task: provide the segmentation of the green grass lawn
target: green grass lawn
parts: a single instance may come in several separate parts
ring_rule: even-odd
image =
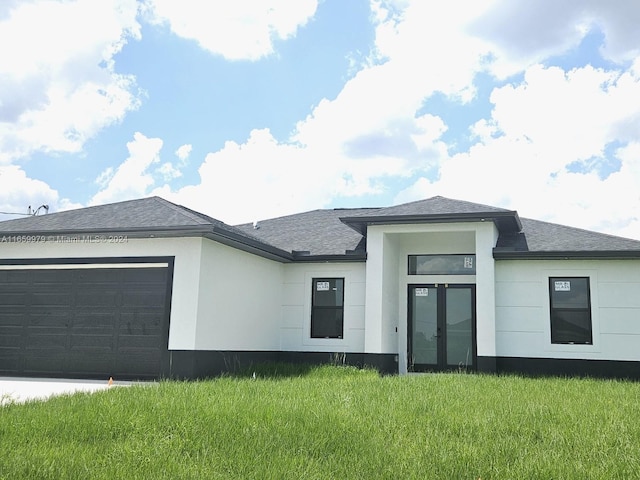
[[[345,479],[349,478],[492,479],[640,479],[640,383],[581,379],[536,379],[502,376],[451,374],[382,377],[372,371],[341,367],[319,367],[300,372],[276,365],[268,372],[258,372],[257,377],[229,377],[197,382],[162,382],[153,385],[111,389],[93,394],[75,394],[27,404],[8,404],[0,408],[0,479],[182,479]]]

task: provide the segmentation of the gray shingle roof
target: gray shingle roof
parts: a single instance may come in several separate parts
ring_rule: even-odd
[[[116,234],[126,234],[131,237],[142,236],[182,236],[195,235],[208,237],[229,245],[272,258],[288,259],[290,255],[257,238],[249,232],[243,232],[214,218],[155,196],[146,198],[95,206],[0,222],[0,240],[8,236]]]
[[[474,203],[438,197],[386,208],[338,209],[317,210],[260,221],[256,230],[252,224],[231,226],[206,215],[157,197],[146,198],[0,222],[0,238],[9,235],[42,235],[100,233],[126,233],[135,236],[171,236],[200,235],[253,253],[282,261],[337,259],[364,260],[366,253],[366,225],[378,223],[410,223],[493,220],[501,233],[493,253],[496,259],[519,258],[640,258],[640,241],[529,219],[519,219],[517,212]]]
[[[521,225],[517,212],[470,202],[445,198],[440,196],[436,196],[428,199],[375,210],[342,218],[342,221],[350,226],[361,234],[366,234],[367,225],[380,224],[397,224],[457,222],[472,221],[493,221],[501,232],[511,231],[520,231]]]
[[[95,206],[0,222],[0,232],[48,232],[71,231],[103,231],[142,230],[146,229],[204,227],[212,225],[223,225],[220,221],[169,202],[159,197],[147,198]]]
[[[523,228],[521,232],[508,235],[500,235],[494,253],[497,258],[526,257],[544,257],[555,252],[559,256],[582,254],[587,257],[640,256],[640,241],[558,224],[523,218],[521,218]]]
[[[242,231],[253,234],[257,238],[286,251],[306,251],[315,256],[328,255],[344,255],[348,252],[358,252],[364,254],[364,237],[340,221],[341,217],[345,215],[354,215],[364,213],[372,209],[327,209],[323,210],[315,210],[298,214],[260,221],[256,230],[251,223],[237,226]]]
[[[436,196],[427,199],[416,201],[394,206],[369,210],[357,215],[351,215],[358,218],[377,217],[415,216],[428,215],[448,215],[471,214],[496,213],[513,213],[512,211],[500,208],[459,200],[450,199],[440,196]]]

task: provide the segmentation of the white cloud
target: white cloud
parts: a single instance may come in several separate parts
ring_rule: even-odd
[[[297,0],[293,2],[285,0],[271,0],[267,2],[259,0],[238,0],[218,4],[203,0],[184,0],[177,2],[170,0],[147,0],[146,4],[149,12],[151,21],[157,23],[168,23],[173,33],[181,37],[194,40],[204,49],[232,60],[255,60],[274,53],[274,40],[290,38],[296,34],[297,29],[305,24],[315,13],[317,6],[317,0]]]
[[[640,104],[632,99],[640,98],[640,39],[636,21],[640,19],[640,6],[635,2],[528,2],[499,0],[495,2],[474,2],[474,11],[465,10],[459,3],[451,6],[462,14],[453,20],[446,6],[434,6],[425,2],[375,2],[377,19],[383,19],[377,36],[380,57],[386,59],[385,66],[394,71],[386,76],[399,80],[376,83],[379,74],[368,72],[369,78],[359,77],[368,86],[358,86],[368,110],[343,103],[341,97],[349,92],[346,88],[332,104],[319,106],[313,114],[339,136],[355,135],[356,129],[371,133],[391,119],[405,127],[398,132],[399,137],[413,128],[411,110],[434,91],[440,91],[463,104],[475,93],[472,81],[475,74],[486,69],[499,76],[524,73],[524,82],[493,89],[491,115],[476,123],[471,130],[478,143],[451,158],[443,148],[437,148],[446,125],[432,125],[433,135],[426,141],[435,147],[437,175],[425,174],[395,197],[399,203],[437,194],[517,209],[522,215],[640,238],[638,227],[639,196],[635,194],[640,181],[635,153],[640,123]],[[588,65],[568,71],[556,67],[546,68],[536,63],[577,46],[587,33],[597,28],[606,36],[601,53],[610,60],[631,62],[631,67],[614,70],[597,69]],[[383,101],[366,94],[367,88],[386,92]],[[420,159],[424,171],[433,171],[434,162]],[[418,72],[412,76],[411,63],[428,73],[426,78]],[[401,105],[404,99],[407,108],[394,111],[388,104]],[[362,121],[349,111],[366,111]],[[309,120],[298,130],[313,129],[313,123]],[[414,91],[406,78],[419,79]],[[427,33],[411,26],[412,22],[423,25]],[[610,171],[617,161],[621,166],[618,171]],[[442,52],[450,60],[439,59]],[[394,88],[382,89],[383,83]],[[610,150],[618,145],[615,155]]]
[[[628,100],[640,97],[640,79],[635,72],[602,71],[589,66],[565,72],[556,67],[548,68],[533,66],[525,72],[523,84],[495,89],[491,97],[494,107],[490,120],[479,122],[474,128],[480,140],[467,151],[442,160],[437,180],[422,179],[397,197],[404,201],[438,194],[516,209],[522,215],[570,225],[640,238],[637,213],[640,209],[640,195],[636,194],[640,181],[640,137],[629,143],[630,138],[621,135],[619,125],[627,124],[640,116],[640,104]],[[611,158],[621,163],[620,169],[600,176],[597,162],[605,160],[609,148],[620,144]]]
[[[153,192],[235,224],[324,206],[337,197],[380,193],[387,179],[419,178],[414,184],[396,196],[398,203],[439,194],[519,210],[520,215],[640,238],[640,196],[635,193],[640,183],[640,103],[640,60],[636,30],[628,26],[627,18],[635,19],[640,9],[630,2],[608,3],[567,1],[561,4],[542,2],[547,8],[523,2],[508,3],[503,0],[477,2],[371,1],[376,25],[375,53],[364,67],[348,80],[336,98],[322,100],[305,119],[299,122],[289,141],[277,141],[267,129],[253,130],[245,143],[229,142],[221,149],[208,155],[200,168],[200,183],[174,191],[168,186],[156,188]],[[449,126],[439,117],[423,109],[426,102],[436,91],[465,106],[478,95],[473,81],[478,73],[488,70],[497,75],[517,74],[523,81],[496,88],[491,95],[492,109],[470,129],[475,144],[451,157],[443,137]],[[605,33],[604,56],[625,63],[613,71],[586,66],[570,70],[542,66],[539,62],[576,46],[596,26]],[[602,176],[599,164],[620,165]]]
[[[59,199],[58,192],[53,189],[47,184],[40,180],[31,178],[27,176],[26,172],[19,167],[14,165],[0,167],[0,213],[1,211],[0,220],[6,220],[12,218],[20,217],[23,215],[9,215],[12,214],[24,214],[28,213],[28,207],[32,207],[32,211],[43,205],[49,205],[51,213],[52,212],[60,209],[60,203],[66,205],[68,201]]]
[[[632,98],[640,98],[640,76],[632,72],[606,71],[588,66],[566,72],[557,67],[545,68],[538,65],[528,69],[525,74],[524,82],[518,86],[510,85],[494,90],[490,98],[495,105],[491,121],[497,130],[510,137],[527,139],[549,155],[542,160],[551,173],[556,171],[559,164],[563,166],[575,161],[602,155],[607,144],[619,138],[617,126],[628,123],[630,119],[640,113],[640,105],[628,100]]]
[[[227,142],[221,150],[209,154],[199,169],[200,183],[174,191],[167,185],[157,189],[153,193],[200,210],[228,223],[234,224],[293,213],[325,205],[337,196],[351,196],[380,192],[380,178],[394,175],[407,176],[421,161],[433,161],[445,152],[445,145],[438,140],[446,128],[440,119],[429,114],[412,119],[398,119],[370,133],[358,132],[360,136],[346,137],[333,130],[322,133],[322,123],[311,117],[304,126],[312,134],[305,139],[308,144],[300,141],[278,142],[267,129],[253,130],[245,143]]]
[[[192,145],[188,144],[184,144],[177,149],[175,153],[181,162],[186,162],[192,150]]]
[[[153,192],[199,209],[231,224],[295,212],[325,205],[337,196],[353,196],[380,192],[383,179],[395,176],[407,177],[446,154],[446,145],[439,139],[447,127],[438,116],[418,113],[425,98],[438,89],[460,97],[467,95],[473,78],[474,66],[465,65],[445,75],[435,76],[425,70],[423,62],[434,62],[433,69],[446,71],[452,56],[459,56],[480,65],[479,45],[441,27],[438,20],[427,16],[429,26],[438,27],[438,32],[433,32],[420,21],[425,19],[423,2],[415,2],[410,5],[411,11],[397,17],[386,5],[376,4],[380,20],[376,40],[378,47],[377,58],[348,81],[336,99],[321,101],[307,118],[299,122],[289,141],[277,142],[268,130],[254,130],[244,144],[228,142],[223,149],[208,155],[200,170],[201,183],[173,191],[167,185]],[[415,62],[415,44],[440,44],[443,33],[454,40],[455,45],[448,53],[425,51],[426,59]],[[458,6],[447,7],[446,14],[452,21],[458,21]]]
[[[147,195],[149,190],[154,184],[154,178],[150,171],[151,166],[161,160],[159,156],[163,143],[160,138],[148,138],[137,131],[134,135],[134,140],[127,143],[129,157],[114,170],[109,168],[102,172],[96,180],[102,187],[90,200],[89,205],[109,203],[143,197]]]
[[[406,2],[406,9],[399,13],[383,2],[373,2],[377,18],[382,19],[376,27],[375,56],[371,65],[365,67],[349,80],[335,100],[325,100],[319,104],[308,118],[298,124],[296,140],[309,145],[321,137],[338,142],[355,140],[364,135],[392,130],[399,125],[402,130],[416,130],[420,128],[413,120],[425,99],[437,91],[466,102],[473,96],[473,77],[480,67],[485,46],[461,31],[474,8],[461,9],[459,2],[440,3],[435,7],[431,2]],[[415,132],[404,132],[407,137]]]
[[[418,170],[435,165],[438,159],[446,154],[446,145],[439,139],[447,127],[438,116],[419,113],[424,101],[437,90],[464,103],[474,96],[473,77],[481,67],[485,44],[463,34],[462,27],[473,15],[474,7],[463,9],[459,2],[441,3],[435,7],[427,2],[372,2],[377,21],[375,58],[347,82],[335,100],[322,100],[306,119],[298,123],[291,140],[305,146],[310,156],[323,155],[341,166],[340,173],[343,177],[354,179],[357,190],[347,189],[341,194],[360,194],[378,191],[380,179],[391,176],[410,176]]]
[[[3,86],[0,96],[0,161],[7,163],[35,151],[78,152],[86,141],[105,126],[121,120],[126,113],[138,106],[134,77],[114,72],[113,58],[129,38],[140,38],[140,26],[136,20],[137,4],[134,0],[107,0],[99,2],[80,0],[65,2],[49,0],[17,3],[0,18],[0,44],[15,47],[0,49],[0,80]]]
[[[166,182],[170,182],[171,180],[184,176],[182,171],[188,162],[189,156],[192,150],[192,145],[188,144],[184,144],[177,149],[174,153],[178,157],[178,161],[174,164],[170,162],[164,162],[156,171],[162,178]]]
[[[227,142],[222,150],[209,154],[199,169],[200,183],[182,188],[174,192],[167,186],[156,189],[153,193],[204,212],[230,224],[246,222],[295,212],[326,203],[330,198],[343,188],[343,182],[334,162],[329,158],[316,156],[301,146],[279,143],[268,130],[253,130],[245,143]]]
[[[173,166],[170,162],[165,162],[159,167],[157,171],[163,176],[164,181],[168,182],[174,179],[182,176],[182,172],[177,168]]]
[[[551,56],[561,54],[578,45],[587,33],[598,30],[604,34],[605,42],[601,49],[602,54],[608,59],[618,62],[631,61],[640,54],[640,29],[636,28],[640,21],[640,9],[637,0],[622,0],[614,2],[605,2],[598,0],[567,0],[559,2],[555,0],[541,0],[533,2],[524,0],[498,0],[468,25],[468,32],[490,42],[494,60],[492,67],[493,72],[501,76],[507,76]]]
[[[620,0],[616,2],[603,2],[596,0],[590,0],[590,6],[593,10],[593,21],[605,34],[605,45],[601,48],[604,56],[618,62],[629,61],[640,56],[640,30],[637,26],[640,22],[640,7],[636,0]]]
[[[106,188],[113,177],[115,172],[113,167],[108,167],[104,170],[103,170],[95,180],[95,183],[101,187],[102,189]]]

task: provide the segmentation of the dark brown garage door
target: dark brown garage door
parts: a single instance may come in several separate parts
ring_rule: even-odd
[[[0,268],[0,375],[10,375],[103,378],[157,378],[166,373],[171,279],[170,262],[149,264],[51,265],[47,268],[35,266],[7,267]]]

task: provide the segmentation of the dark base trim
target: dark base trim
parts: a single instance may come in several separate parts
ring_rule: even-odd
[[[338,353],[320,352],[247,351],[198,351],[174,350],[169,352],[170,356],[170,377],[180,379],[190,379],[211,377],[220,375],[224,373],[236,373],[250,368],[254,365],[264,363],[324,364],[341,364],[360,367],[370,367],[376,369],[382,374],[397,374],[398,366],[395,354]]]
[[[477,371],[484,373],[495,373],[497,370],[496,361],[496,357],[477,357]]]
[[[640,380],[640,362],[632,361],[598,360],[572,359],[542,358],[500,357],[478,357],[478,365],[484,364],[488,366],[493,362],[495,366],[494,370],[477,370],[496,373],[515,373],[530,376],[561,376],[628,379]]]

